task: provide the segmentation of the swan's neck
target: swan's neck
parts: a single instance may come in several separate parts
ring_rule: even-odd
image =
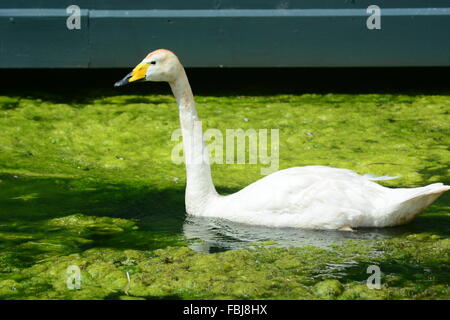
[[[203,135],[201,126],[195,106],[193,95],[184,68],[175,81],[169,83],[178,105],[179,109],[179,115],[182,134],[187,177],[186,196],[186,209],[189,214],[201,214],[211,197],[217,196],[213,183],[210,170],[208,150],[203,141]]]

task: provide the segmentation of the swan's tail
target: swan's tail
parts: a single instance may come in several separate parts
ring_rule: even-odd
[[[439,183],[435,183],[424,187],[408,189],[395,189],[399,192],[395,196],[395,198],[387,211],[389,218],[389,226],[401,225],[409,222],[425,209],[446,191],[450,190],[450,186]]]

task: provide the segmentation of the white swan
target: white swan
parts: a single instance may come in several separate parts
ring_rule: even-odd
[[[321,229],[337,229],[350,230],[354,227],[383,227],[399,225],[409,222],[450,187],[439,183],[417,188],[399,188],[395,189],[384,187],[373,182],[366,176],[361,176],[350,170],[318,166],[295,167],[273,173],[253,183],[236,193],[226,196],[218,195],[212,181],[209,162],[204,160],[203,152],[206,148],[203,143],[201,131],[195,130],[195,123],[198,117],[192,92],[184,69],[175,54],[165,49],[160,49],[152,52],[124,78],[114,85],[118,86],[137,81],[164,81],[169,83],[178,105],[183,140],[187,177],[185,200],[187,213],[191,215],[217,217],[243,223],[279,227],[291,227]]]

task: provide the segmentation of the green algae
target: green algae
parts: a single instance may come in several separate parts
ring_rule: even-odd
[[[0,96],[0,299],[7,299],[283,299],[448,299],[450,295],[450,197],[446,194],[408,226],[399,228],[387,239],[343,241],[326,247],[277,248],[277,242],[267,239],[247,244],[249,248],[209,254],[195,252],[188,248],[190,242],[183,237],[185,175],[183,166],[171,163],[171,150],[177,142],[170,140],[171,132],[179,126],[174,98],[164,95],[118,95],[82,99],[44,98]],[[444,95],[336,94],[306,94],[300,95],[198,97],[197,101],[204,128],[218,128],[224,132],[228,128],[280,128],[280,168],[313,164],[350,168],[358,172],[402,177],[382,184],[395,187],[410,187],[436,182],[449,183],[450,135],[450,97]],[[217,188],[226,193],[233,192],[259,178],[262,165],[215,165],[212,170]],[[379,265],[383,273],[379,290],[366,288],[368,265]],[[76,291],[67,288],[67,267],[77,265],[81,271],[81,288]]]
[[[263,241],[265,242],[251,243],[250,242],[249,246],[256,246],[254,247],[263,246],[269,246],[279,244],[275,241]]]
[[[436,279],[436,272],[441,275],[448,272],[448,257],[442,252],[448,253],[450,248],[449,243],[434,244],[433,248],[440,248],[436,252],[399,254],[387,242],[383,242],[383,256],[361,255],[354,257],[353,248],[350,244],[342,245],[341,250],[330,250],[311,247],[283,249],[279,248],[269,248],[253,250],[233,250],[218,254],[205,254],[197,253],[185,247],[170,247],[150,252],[101,248],[90,249],[78,254],[63,256],[24,269],[12,279],[0,280],[0,296],[6,300],[21,297],[44,299],[62,298],[67,299],[116,299],[126,295],[139,298],[154,299],[168,298],[197,299],[209,298],[218,299],[230,298],[237,299],[257,298],[262,299],[380,299],[427,298],[447,299],[449,294],[448,279]],[[367,265],[379,264],[383,271],[382,288],[378,290],[369,290],[365,284]],[[69,265],[77,265],[81,270],[82,281],[80,290],[68,290],[66,286],[66,270]],[[430,268],[424,277],[417,277],[416,272],[421,268]],[[350,259],[354,262],[344,270],[334,266],[347,264]],[[416,259],[424,259],[421,265]],[[127,271],[130,277],[129,286],[127,278]],[[443,270],[432,270],[439,267]],[[404,240],[401,244],[408,245]]]
[[[328,279],[330,280],[325,280],[317,283],[314,287],[315,292],[317,296],[325,298],[330,298],[335,297],[341,295],[343,291],[343,287],[339,280],[333,279]]]

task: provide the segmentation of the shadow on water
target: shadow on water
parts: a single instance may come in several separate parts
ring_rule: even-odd
[[[450,236],[450,222],[447,215],[450,197],[446,194],[426,214],[419,217],[412,223],[401,227],[377,229],[360,229],[356,232],[303,230],[292,228],[274,228],[246,225],[218,219],[195,217],[186,217],[184,206],[184,189],[154,189],[148,186],[133,187],[128,185],[98,184],[65,178],[49,178],[0,175],[0,261],[0,267],[4,259],[9,265],[22,266],[30,265],[53,255],[64,255],[80,252],[93,247],[102,247],[122,249],[152,250],[169,246],[188,245],[196,251],[210,253],[234,249],[255,247],[261,245],[283,247],[312,245],[322,247],[345,240],[358,239],[375,240],[422,232],[431,232],[444,236]],[[230,193],[236,190],[221,190],[222,193]]]
[[[62,178],[42,178],[5,175],[0,175],[0,270],[3,258],[9,263],[18,266],[26,266],[52,255],[76,253],[94,247],[104,247],[122,249],[133,249],[150,250],[184,244],[182,237],[182,227],[184,219],[184,190],[180,189],[153,190],[149,187],[132,187],[123,185],[97,184]]]
[[[1,218],[2,222],[9,222],[14,221],[18,224],[56,218],[77,213],[95,216],[106,216],[114,218],[137,219],[139,225],[152,229],[171,232],[180,230],[184,215],[179,215],[184,209],[184,190],[177,189],[154,190],[149,187],[132,187],[128,185],[106,184],[97,184],[62,178],[41,178],[6,175],[0,175],[1,186],[0,197]]]

